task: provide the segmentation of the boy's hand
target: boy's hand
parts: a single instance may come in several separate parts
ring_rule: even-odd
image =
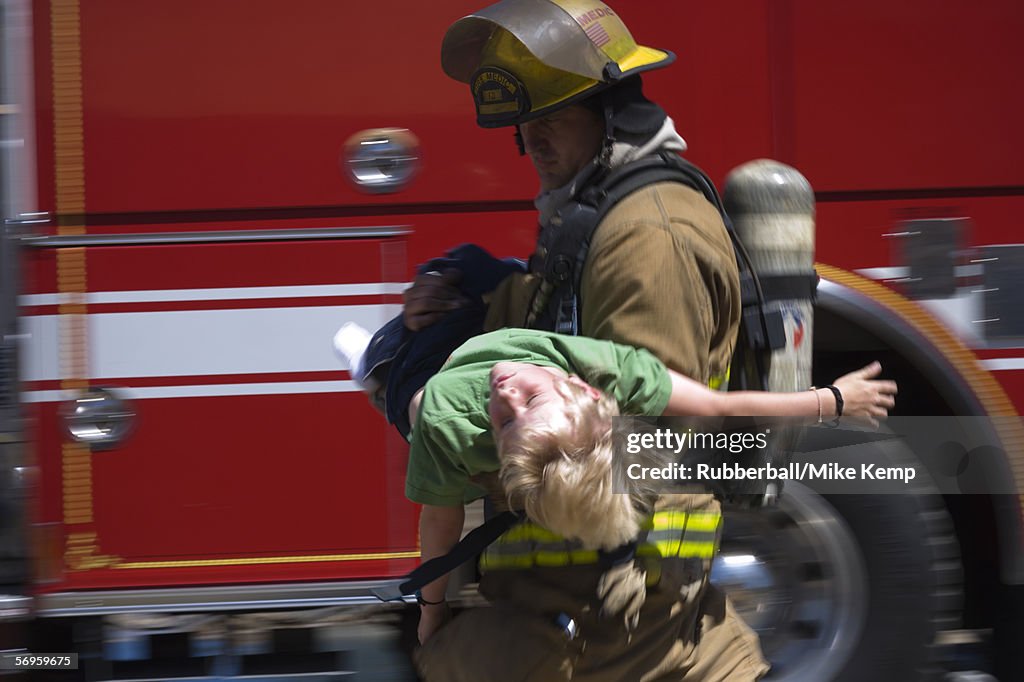
[[[875,380],[882,370],[879,362],[873,362],[865,367],[845,375],[835,380],[834,384],[841,392],[844,403],[843,416],[864,417],[873,427],[878,425],[876,418],[888,416],[888,410],[894,407],[897,390],[896,382],[889,380]],[[832,414],[836,411],[833,405]]]
[[[414,280],[412,286],[403,292],[403,321],[406,327],[412,331],[419,331],[437,322],[443,315],[468,303],[468,299],[462,294],[456,285],[462,278],[462,271],[450,267],[442,272],[433,271],[419,275]]]

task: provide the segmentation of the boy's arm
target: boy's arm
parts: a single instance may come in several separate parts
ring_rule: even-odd
[[[431,559],[444,555],[460,540],[464,522],[464,506],[446,507],[431,505],[423,505],[420,518],[421,561],[425,563]],[[421,588],[421,595],[424,601],[439,603],[421,605],[420,625],[418,631],[420,642],[424,643],[443,623],[447,615],[447,608],[444,602],[448,579],[447,574]]]
[[[835,398],[828,389],[817,389],[817,397],[810,391],[791,393],[777,393],[758,391],[727,392],[713,390],[672,370],[668,370],[672,386],[669,401],[663,416],[817,416],[818,397],[821,399],[822,415],[830,417],[835,415]]]
[[[420,388],[413,396],[408,407],[408,418],[410,426],[414,427],[417,419],[424,392],[424,388]]]
[[[672,387],[668,404],[663,414],[669,416],[793,416],[814,417],[819,414],[830,419],[836,415],[836,402],[833,393],[827,389],[782,393],[754,391],[728,392],[714,391],[691,379],[668,369]],[[885,416],[894,403],[893,395],[898,391],[893,381],[872,380],[882,370],[878,362],[867,366],[834,381],[844,398],[844,415],[870,417]]]

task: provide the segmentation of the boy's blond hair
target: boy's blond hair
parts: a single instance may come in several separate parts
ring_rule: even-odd
[[[611,419],[620,413],[614,398],[603,394],[597,399],[583,388],[564,379],[555,386],[566,401],[566,420],[554,424],[542,423],[524,426],[514,441],[502,443],[499,453],[501,461],[500,477],[511,508],[523,508],[531,520],[564,537],[580,541],[588,549],[612,549],[634,539],[640,530],[643,516],[634,506],[631,495],[614,492],[614,454]]]

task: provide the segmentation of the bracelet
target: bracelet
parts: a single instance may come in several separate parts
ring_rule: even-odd
[[[816,386],[811,386],[808,390],[812,391],[817,399],[818,414],[818,418],[817,423],[821,424],[823,422],[822,405],[820,394],[818,394]]]
[[[834,395],[836,406],[836,420],[843,416],[844,401],[840,391],[835,385],[828,385],[824,387],[830,390]]]
[[[417,590],[415,594],[416,599],[417,603],[421,606],[432,606],[445,604],[447,601],[443,598],[439,601],[430,601],[423,598],[421,591]]]

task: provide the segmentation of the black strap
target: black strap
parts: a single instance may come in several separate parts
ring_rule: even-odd
[[[840,389],[833,385],[828,385],[823,387],[831,391],[834,397],[836,405],[836,415],[835,420],[838,421],[843,416],[844,402]]]
[[[427,561],[402,578],[392,580],[370,591],[381,601],[390,601],[400,599],[405,595],[411,595],[423,587],[453,570],[468,560],[478,555],[502,534],[525,517],[519,513],[504,512],[495,516],[469,533],[445,555]]]
[[[780,311],[767,311],[765,305],[769,300],[813,298],[814,290],[809,279],[799,282],[780,281],[766,292],[755,273],[751,259],[739,239],[716,188],[701,170],[673,152],[663,151],[656,154],[636,160],[595,177],[558,215],[553,230],[543,231],[540,240],[542,260],[534,270],[543,276],[545,284],[537,290],[545,295],[531,306],[531,326],[571,334],[578,333],[582,274],[594,232],[606,214],[626,196],[650,184],[667,181],[681,183],[699,191],[719,212],[733,245],[739,271],[741,285],[743,342],[737,345],[733,360],[734,369],[746,366],[748,351],[752,355],[762,390],[767,390],[766,353],[785,346],[785,331]],[[747,372],[741,370],[738,375],[740,389],[746,389]]]
[[[799,300],[816,300],[818,282],[820,278],[816,273],[812,272],[807,274],[767,275],[758,276],[764,301]],[[752,278],[741,278],[741,297],[743,306],[756,304],[758,299]]]
[[[625,563],[630,562],[635,558],[638,541],[634,540],[611,550],[598,550],[598,555],[599,565],[606,569]]]
[[[663,151],[655,155],[639,159],[619,167],[607,173],[597,183],[586,188],[579,198],[580,203],[593,209],[594,213],[588,230],[580,241],[573,272],[575,292],[580,292],[583,268],[595,229],[608,213],[622,200],[631,194],[647,186],[661,182],[677,182],[688,186],[702,193],[709,202],[713,204],[722,216],[727,219],[720,197],[717,191],[701,170],[673,152]]]
[[[595,230],[604,218],[622,199],[646,186],[660,182],[675,182],[687,185],[702,193],[727,221],[720,198],[713,185],[699,169],[673,152],[664,151],[657,154],[641,158],[611,170],[601,170],[552,221],[553,227],[542,231],[539,240],[541,260],[531,263],[531,269],[542,275],[547,285],[546,296],[551,296],[549,301],[541,302],[546,316],[538,327],[574,335],[578,333],[579,297],[584,266]]]

